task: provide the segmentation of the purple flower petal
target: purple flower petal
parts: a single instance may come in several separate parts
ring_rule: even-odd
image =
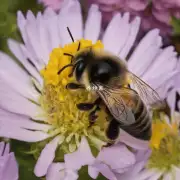
[[[99,11],[97,6],[96,5],[92,5],[89,11],[88,17],[86,21],[84,33],[84,38],[87,39],[92,40],[92,42],[96,42],[97,41],[100,34],[101,26],[101,19],[102,17],[100,12]]]
[[[128,167],[134,164],[135,162],[135,157],[133,153],[132,153],[127,149],[125,145],[121,144],[118,144],[107,148],[103,148],[98,155],[97,160],[98,161],[102,162],[106,164],[111,167],[112,171],[114,169],[119,169]]]
[[[81,142],[77,151],[74,152],[69,154],[65,154],[64,158],[65,160],[65,165],[67,169],[78,170],[83,166],[85,165],[89,165],[93,163],[95,158],[94,158],[92,154],[88,143],[86,138],[84,136],[81,140]]]
[[[41,153],[35,166],[34,172],[36,176],[40,177],[46,175],[47,172],[49,167],[53,161],[54,160],[56,148],[57,148],[60,137],[61,136],[58,136],[56,137],[49,143],[45,146]]]
[[[11,153],[7,155],[6,154],[3,165],[0,170],[0,179],[5,180],[18,180],[18,166],[15,158],[14,153]]]
[[[99,173],[98,169],[90,165],[88,167],[88,173],[91,178],[96,179],[97,178]]]
[[[59,180],[64,178],[65,174],[65,169],[64,171],[65,167],[65,164],[63,163],[52,163],[49,167],[47,172],[46,179],[49,180]]]
[[[128,145],[129,146],[134,148],[137,149],[141,150],[148,149],[149,145],[149,141],[146,141],[140,140],[136,138],[135,138],[127,133],[121,129],[120,134],[120,142],[122,142]]]

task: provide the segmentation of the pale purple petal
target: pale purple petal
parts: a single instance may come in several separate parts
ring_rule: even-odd
[[[108,166],[108,165],[101,163],[97,163],[95,166],[99,171],[101,174],[107,178],[109,179],[107,180],[117,180],[116,176],[115,175],[112,171]]]
[[[41,67],[40,67],[39,63],[32,58],[30,58],[26,55],[28,54],[24,51],[26,51],[26,47],[22,44],[12,39],[9,39],[8,42],[9,49],[11,50],[18,60],[19,60],[29,73],[41,83],[42,82],[42,78],[37,70],[37,69],[40,70],[43,68]],[[29,59],[29,61],[28,60],[27,61],[28,57]],[[28,62],[31,61],[31,62],[32,63]]]
[[[0,114],[0,124],[3,125],[8,126],[12,126],[18,128],[23,128],[31,130],[41,130],[47,132],[52,128],[52,126],[47,124],[38,123],[33,121],[26,117],[23,117],[19,115],[19,116],[14,115],[14,117],[13,114],[10,116],[1,116]]]
[[[132,47],[136,39],[136,37],[139,31],[140,25],[141,20],[139,19],[141,18],[137,17],[130,23],[130,30],[128,38],[125,43],[123,47],[122,48],[119,53],[119,57],[123,59],[127,59],[126,58]]]
[[[42,26],[40,28],[41,32],[43,33],[41,37],[40,37],[42,46],[44,43],[45,45],[44,49],[49,52],[54,48],[59,47],[59,46],[61,43],[59,34],[58,23],[58,15],[51,9],[47,8],[44,13],[43,20],[44,18],[44,25],[42,21]],[[49,36],[49,40],[48,39],[46,34],[47,32]],[[47,31],[45,33],[45,30],[47,27]],[[50,40],[50,42],[48,41]],[[50,47],[50,51],[49,50]]]
[[[164,172],[157,172],[157,173],[148,179],[149,180],[159,180],[159,179],[163,173]],[[179,176],[178,177],[179,179]]]
[[[65,4],[63,8],[61,10],[59,14],[59,30],[61,42],[61,46],[66,45],[64,44],[70,43],[72,42],[71,38],[67,30],[67,28],[68,26],[73,36],[74,40],[78,40],[82,38],[83,36],[83,29],[81,11],[79,2],[76,0],[72,0],[70,1],[64,2]]]
[[[49,180],[59,180],[64,178],[65,176],[65,164],[63,163],[52,163],[49,167],[47,172],[46,179]]]
[[[45,54],[44,55],[42,47],[40,43],[40,38],[38,30],[38,24],[36,20],[36,19],[31,11],[28,11],[26,16],[27,20],[26,29],[28,39],[30,44],[31,44],[32,48],[32,49],[34,52],[35,56],[39,61],[40,63],[41,61],[44,62],[46,65],[47,59],[47,58]]]
[[[98,169],[90,165],[88,167],[88,173],[91,178],[96,179],[98,177],[99,173]]]
[[[120,142],[122,142],[128,145],[129,146],[134,148],[137,149],[141,150],[148,149],[149,145],[149,141],[146,141],[140,140],[136,138],[135,138],[127,133],[121,129],[120,132]]]
[[[163,180],[172,180],[173,176],[173,175],[170,171],[170,173],[165,174],[163,178]],[[178,179],[177,178],[177,180],[178,180]]]
[[[55,156],[55,152],[57,148],[59,142],[60,136],[55,137],[50,143],[49,143],[45,146],[41,153],[35,166],[34,172],[36,176],[40,177],[46,175],[47,172],[49,167],[53,161]]]
[[[101,26],[101,19],[102,17],[100,12],[99,11],[97,6],[96,5],[92,5],[89,11],[87,20],[86,21],[84,32],[84,38],[87,39],[92,40],[92,42],[96,42],[97,41],[100,34]]]
[[[177,54],[174,50],[174,47],[172,46],[168,46],[170,47],[166,47],[157,57],[154,62],[149,68],[143,76],[144,81],[145,80],[148,80],[148,78],[151,78],[164,74],[164,73],[168,75],[167,71],[168,72],[171,72],[176,67],[177,63]]]
[[[129,59],[128,64],[128,66],[129,70],[139,76],[142,75],[142,74],[150,64],[153,60],[153,59],[157,54],[159,51],[159,49],[161,46],[162,45],[161,38],[159,35],[159,30],[155,29],[151,31],[140,41],[140,42],[134,51]],[[148,59],[146,62],[147,54],[148,51]],[[142,58],[143,56],[143,60]]]
[[[175,166],[173,166],[173,172],[175,176],[175,180],[178,180],[180,176],[180,168]]]
[[[6,157],[4,161],[3,165],[0,170],[0,179],[5,180],[18,180],[18,166],[15,158],[14,153],[10,153],[9,155],[6,155]]]
[[[79,177],[77,172],[75,171],[70,170],[66,170],[66,174],[64,180],[78,180],[78,176]]]
[[[82,166],[87,165],[91,165],[93,162],[95,158],[93,156],[87,140],[84,136],[81,140],[81,142],[77,151],[74,152],[69,154],[66,154],[64,158],[65,162],[66,168],[70,169],[74,169],[77,170],[81,168]]]
[[[4,82],[0,79],[0,105],[2,108],[14,113],[17,113],[29,116],[33,118],[37,118],[38,116],[39,120],[41,115],[42,117],[43,113],[43,112],[41,108],[27,99],[22,96],[14,91]]]
[[[21,128],[4,125],[1,125],[0,130],[0,136],[3,137],[14,139],[27,142],[36,142],[41,141],[48,138],[49,136],[49,134],[39,131],[34,131],[23,129]]]
[[[150,178],[154,175],[156,175],[158,173],[157,170],[151,169],[153,170],[147,169],[144,170],[137,174],[137,177],[136,175],[135,180],[145,180]]]
[[[105,49],[113,53],[118,55],[118,54],[120,51],[124,46],[129,36],[130,31],[129,14],[130,13],[125,13],[121,18],[121,16],[118,12],[113,18],[109,24],[104,34],[102,41],[104,45]]]
[[[30,77],[23,69],[18,66],[16,62],[7,55],[1,52],[0,53],[0,76],[3,80],[7,82],[7,84],[19,93],[28,98],[37,101],[37,100],[39,97],[39,95],[35,89],[33,88],[32,83]]]
[[[107,148],[103,148],[98,155],[97,160],[98,161],[102,162],[106,164],[111,167],[112,171],[114,168],[114,170],[128,167],[134,164],[135,162],[135,158],[134,154],[129,151],[125,145],[121,144],[118,144]]]

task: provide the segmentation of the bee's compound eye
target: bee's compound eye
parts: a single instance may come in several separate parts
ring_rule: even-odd
[[[93,65],[90,72],[91,81],[94,82],[98,82],[96,81],[103,83],[107,83],[110,79],[110,78],[114,76],[114,73],[115,69],[113,69],[113,68],[109,63],[105,62],[100,62],[100,63]]]

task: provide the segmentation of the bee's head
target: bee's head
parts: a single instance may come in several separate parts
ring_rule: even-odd
[[[98,82],[102,84],[106,84],[112,79],[110,78],[116,77],[120,74],[121,70],[119,63],[112,58],[108,57],[101,57],[103,58],[99,60],[92,64],[90,68],[89,69],[89,74],[90,82]]]

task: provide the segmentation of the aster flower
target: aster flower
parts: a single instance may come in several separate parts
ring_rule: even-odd
[[[93,100],[90,93],[86,91],[78,91],[76,95],[65,88],[66,84],[72,81],[68,76],[70,69],[66,69],[59,77],[57,71],[70,62],[70,57],[63,55],[66,53],[74,55],[77,50],[80,41],[82,49],[90,45],[94,48],[103,48],[113,53],[118,56],[123,60],[127,59],[129,70],[134,73],[160,92],[163,99],[167,94],[167,88],[161,88],[164,84],[168,85],[168,82],[173,78],[176,73],[176,69],[177,57],[173,47],[162,48],[162,40],[157,29],[150,31],[141,41],[135,50],[130,53],[140,27],[140,19],[138,16],[131,22],[129,13],[115,15],[101,38],[102,42],[98,40],[100,36],[101,26],[101,14],[95,4],[90,9],[88,17],[83,29],[80,5],[78,1],[74,0],[64,3],[61,10],[58,15],[50,9],[46,9],[42,15],[39,11],[36,18],[29,10],[25,18],[21,12],[18,12],[18,25],[25,44],[9,39],[8,44],[10,49],[24,68],[22,68],[17,64],[7,55],[0,51],[0,106],[7,114],[6,118],[2,117],[2,122],[0,136],[19,140],[32,143],[32,147],[30,152],[34,152],[34,156],[37,160],[34,171],[37,177],[41,177],[46,175],[47,179],[58,179],[59,176],[68,179],[77,179],[78,175],[77,171],[84,165],[89,165],[89,174],[94,177],[100,172],[107,177],[114,177],[114,173],[123,171],[135,163],[135,158],[133,153],[125,147],[124,143],[136,149],[147,149],[148,142],[140,141],[121,131],[120,138],[121,143],[111,148],[101,151],[102,146],[108,142],[104,132],[107,124],[105,120],[107,114],[102,110],[99,112],[97,122],[89,129],[88,113],[79,111],[76,106],[77,103]],[[119,165],[113,164],[116,162],[106,158],[106,154],[113,153],[118,154],[112,158],[121,156],[121,149],[124,158]],[[75,42],[73,42],[67,31],[67,26],[71,31]],[[107,172],[107,166],[111,167],[106,175],[102,172]],[[126,162],[129,159],[130,164]],[[94,156],[93,152],[97,152]],[[97,158],[94,157],[98,154]]]
[[[98,4],[100,7],[101,12],[103,13],[103,17],[105,24],[109,21],[116,12],[130,12],[132,17],[137,16],[137,15],[141,17],[142,21],[141,27],[143,31],[147,32],[151,29],[156,28],[160,29],[163,36],[167,35],[172,34],[172,29],[171,22],[172,16],[177,17],[175,18],[180,18],[179,9],[180,11],[180,5],[178,0],[174,0],[170,1],[166,0],[158,0],[160,1],[155,0],[151,1],[151,2],[147,0],[115,0],[111,1],[99,0],[89,0],[89,4],[94,3]]]
[[[157,118],[153,123],[153,135],[151,141],[151,153],[147,156],[150,156],[144,162],[144,166],[141,166],[138,170],[131,174],[131,173],[127,172],[120,176],[124,180],[155,180],[159,179],[166,180],[173,180],[171,179],[177,180],[179,179],[180,165],[180,147],[179,126],[180,114],[178,113],[172,113],[173,115],[171,119],[162,113],[160,117],[161,121],[160,122]],[[136,169],[135,165],[134,168]]]
[[[63,0],[39,0],[39,3],[41,3],[46,7],[52,8],[54,10],[59,10],[60,9],[62,4],[63,4]]]
[[[13,152],[10,152],[10,147],[9,143],[0,142],[0,179],[5,180],[18,180],[18,165],[17,163]]]

